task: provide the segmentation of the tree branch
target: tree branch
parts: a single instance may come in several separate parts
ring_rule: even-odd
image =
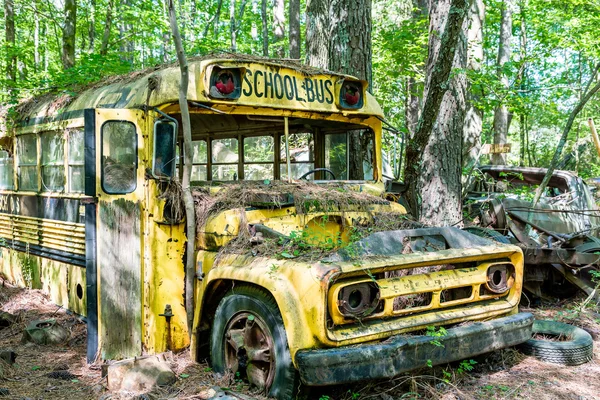
[[[575,107],[572,111],[568,119],[550,165],[541,183],[536,192],[533,202],[533,208],[537,204],[549,182],[556,167],[557,166],[568,137],[568,135],[571,129],[575,119],[579,113],[590,99],[600,90],[600,80],[590,89],[589,89],[596,77],[597,73],[600,68],[600,64],[599,62],[596,68],[586,87],[585,95]]]
[[[195,211],[193,198],[190,185],[191,178],[192,160],[193,149],[192,149],[191,126],[189,110],[187,99],[189,76],[188,66],[177,22],[175,8],[173,0],[167,0],[171,28],[180,68],[181,76],[179,91],[179,102],[182,120],[183,135],[184,141],[184,163],[182,183],[182,187],[186,216],[186,233],[187,237],[186,250],[185,283],[185,304],[188,328],[188,334],[190,337],[192,333],[194,314],[195,249],[196,224]]]

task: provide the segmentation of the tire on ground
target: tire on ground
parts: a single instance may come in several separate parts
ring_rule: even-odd
[[[280,399],[291,399],[295,397],[295,392],[299,382],[298,375],[292,363],[283,322],[279,310],[275,301],[269,293],[259,288],[251,286],[236,286],[221,300],[215,313],[215,318],[211,329],[210,342],[210,355],[213,371],[220,373],[226,373],[227,368],[225,355],[226,337],[226,330],[230,322],[241,313],[250,313],[253,317],[262,321],[266,327],[267,333],[271,336],[274,347],[274,352],[271,356],[275,362],[275,369],[271,387],[266,389],[268,396]]]
[[[540,320],[535,320],[532,329],[534,334],[544,334],[554,336],[561,336],[567,340],[561,341],[554,341],[535,339],[531,339],[520,345],[519,347],[522,352],[526,354],[531,355],[542,361],[566,365],[579,365],[590,361],[593,357],[593,340],[590,334],[582,329],[571,325],[554,321]]]

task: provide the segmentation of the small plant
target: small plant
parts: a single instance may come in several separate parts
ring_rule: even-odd
[[[430,343],[437,347],[444,347],[444,346],[437,338],[443,337],[447,335],[447,331],[444,327],[439,327],[436,331],[436,327],[432,326],[428,326],[427,328],[426,335],[434,338],[428,343]]]
[[[460,375],[461,375],[471,371],[474,369],[474,365],[478,363],[474,360],[470,359],[468,360],[464,360],[460,362],[456,372]]]
[[[349,389],[347,393],[349,394],[351,399],[354,400],[359,399],[360,397],[360,393],[354,392],[353,393],[352,389]]]

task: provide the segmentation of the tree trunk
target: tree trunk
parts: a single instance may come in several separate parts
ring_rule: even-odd
[[[196,224],[194,203],[190,185],[192,164],[192,144],[190,115],[187,100],[187,95],[189,76],[188,66],[179,31],[176,18],[173,0],[168,0],[170,23],[173,36],[181,73],[181,78],[179,90],[179,103],[181,112],[184,143],[184,162],[182,184],[182,188],[186,213],[186,232],[187,236],[186,251],[185,305],[186,309],[188,328],[188,333],[191,337],[192,332],[194,313],[194,291],[195,269],[195,240]]]
[[[367,82],[370,90],[372,74],[372,65],[371,32],[372,28],[371,9],[371,0],[358,0],[352,1],[334,0],[330,2],[329,13],[329,70],[353,75]],[[362,130],[349,132],[349,153],[348,178],[355,180],[364,180],[363,158],[361,140]]]
[[[463,167],[472,168],[478,163],[481,147],[481,138],[483,123],[483,110],[476,105],[483,93],[476,93],[472,89],[468,90],[467,105],[463,135]],[[484,58],[483,43],[483,26],[485,18],[485,5],[483,0],[473,0],[470,9],[469,15],[468,42],[468,56],[467,69],[474,71],[479,71]],[[466,186],[469,186],[470,182],[466,182]]]
[[[352,1],[332,0],[329,9],[329,58],[328,66],[330,70],[353,75],[368,82],[370,91],[372,72],[371,60],[372,56],[371,41],[372,20],[371,15],[371,0],[356,0]]]
[[[76,0],[65,0],[64,10],[65,16],[65,21],[63,29],[63,38],[62,59],[63,69],[68,69],[74,66],[75,62],[75,49],[76,27],[76,18],[77,4]]]
[[[106,55],[108,50],[108,46],[110,38],[112,19],[112,12],[114,5],[114,0],[108,0],[103,36],[101,46],[100,55]]]
[[[509,84],[508,77],[503,71],[504,65],[510,61],[511,55],[512,27],[512,0],[503,0],[498,56],[497,61],[497,73],[502,85],[505,89],[509,89]],[[495,144],[503,144],[507,143],[507,138],[509,123],[509,115],[508,110],[505,104],[501,104],[497,106],[494,115],[494,121],[493,126],[494,136],[493,140]],[[506,164],[506,154],[492,154],[492,163],[497,165]]]
[[[134,63],[134,42],[130,37],[133,27],[131,23],[124,18],[119,25],[120,41],[120,46],[121,58],[126,61],[132,64]],[[122,8],[120,14],[125,15],[124,9],[128,9],[131,8],[130,0],[123,0],[121,4]]]
[[[236,32],[237,32],[236,25],[235,13],[235,9],[236,1],[234,0],[230,0],[230,24],[231,46],[231,51],[236,53],[237,49]]]
[[[405,123],[408,133],[409,138],[413,137],[418,122],[420,109],[422,100],[419,85],[414,77],[411,76],[407,79],[406,86],[405,117]],[[421,19],[427,16],[428,12],[428,5],[426,0],[413,0],[413,8],[411,17],[415,24],[419,23]]]
[[[319,68],[325,69],[329,68],[329,0],[307,0],[306,13],[306,62],[310,65]]]
[[[282,58],[285,57],[285,50],[283,46],[280,42],[284,39],[285,35],[285,13],[284,0],[273,0],[273,33],[274,39],[273,43],[275,50],[276,57]]]
[[[263,50],[263,56],[268,57],[269,55],[269,33],[268,29],[267,8],[267,0],[262,0],[261,7],[262,32]]]
[[[4,4],[5,12],[5,35],[6,57],[6,77],[12,87],[13,87],[16,80],[16,63],[15,40],[14,1],[12,0],[5,0]]]
[[[468,22],[466,18],[469,8],[469,0],[440,0],[437,4],[433,3],[430,12],[430,31],[429,52],[427,66],[427,81],[425,86],[423,107],[414,137],[407,146],[405,179],[408,186],[407,199],[413,217],[432,225],[454,224],[461,220],[461,158],[462,130],[464,122],[466,79],[463,73],[458,74],[448,81],[452,68],[466,68],[466,34]],[[440,39],[435,32],[443,32]]]
[[[522,65],[520,69],[518,79],[520,88],[522,93],[526,86],[527,72],[527,65],[526,61],[527,53],[527,38],[525,16],[525,11],[523,5],[521,5],[520,26],[520,58]],[[524,167],[525,161],[525,153],[527,129],[526,118],[526,111],[522,109],[520,116],[520,150],[519,165]]]
[[[88,49],[89,53],[93,53],[95,44],[95,36],[96,38],[95,30],[96,4],[96,0],[91,0],[90,3],[90,18],[88,30],[89,45]]]
[[[289,57],[293,59],[300,59],[301,55],[300,48],[301,39],[300,26],[300,0],[289,0],[289,53],[290,51]]]
[[[48,48],[49,43],[48,36],[47,36],[49,31],[48,24],[46,20],[43,25],[42,35],[41,35],[46,46],[43,46],[44,69],[44,72],[48,73],[49,66],[49,62],[50,52]]]
[[[39,7],[37,0],[33,1],[34,23],[34,72],[39,72],[40,62],[40,22],[38,6]]]

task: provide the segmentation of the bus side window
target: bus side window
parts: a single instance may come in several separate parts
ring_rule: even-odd
[[[225,139],[215,139],[211,141],[212,149],[212,180],[217,181],[225,181],[238,180],[238,162],[239,158],[238,153],[238,138],[227,138]]]
[[[26,191],[37,191],[38,189],[37,149],[37,134],[28,134],[28,135],[17,136],[17,147],[18,173],[18,189]]]
[[[207,144],[206,140],[197,140],[192,142],[192,146],[193,150],[192,159],[193,164],[192,169],[192,174],[191,181],[207,181]]]
[[[64,138],[63,133],[49,132],[40,134],[42,155],[41,159],[42,163],[41,167],[42,177],[42,191],[63,191],[65,187],[64,160]]]
[[[84,134],[83,130],[70,130],[68,136],[68,158],[69,172],[68,170],[69,178],[69,192],[76,193],[83,193],[85,185],[84,166]]]
[[[175,146],[177,131],[177,124],[172,121],[159,120],[154,125],[154,145],[153,168],[152,173],[154,177],[173,177],[177,160],[176,150]]]
[[[137,186],[136,174],[137,166],[137,138],[135,126],[133,123],[125,121],[108,121],[103,124],[101,133],[102,137],[101,168],[102,173],[101,180],[102,188],[106,193],[113,194],[122,194],[129,193],[135,190]]]
[[[327,134],[325,137],[325,167],[333,172],[338,180],[344,180],[348,179],[347,172],[348,159],[347,146],[347,133],[336,133],[334,134]]]
[[[14,186],[13,183],[14,175],[14,168],[13,159],[6,150],[0,150],[0,189],[5,189],[12,190]]]

